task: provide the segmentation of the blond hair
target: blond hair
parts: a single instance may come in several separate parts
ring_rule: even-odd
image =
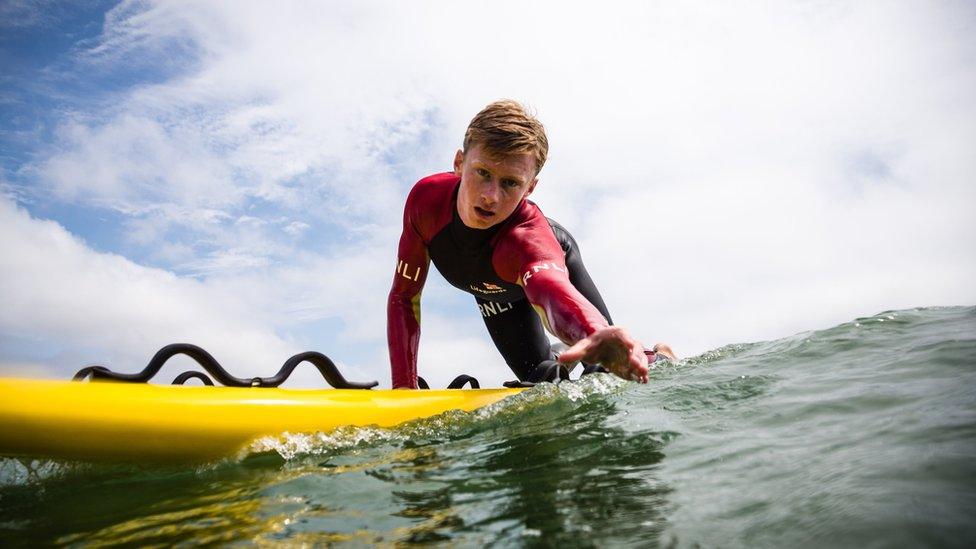
[[[548,152],[548,142],[544,126],[520,103],[514,100],[504,99],[489,104],[472,119],[465,133],[462,151],[467,152],[472,145],[481,144],[489,154],[495,156],[529,153],[533,154],[537,165],[536,174],[541,170],[546,161]]]

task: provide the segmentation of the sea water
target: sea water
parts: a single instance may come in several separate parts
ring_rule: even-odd
[[[0,546],[86,545],[403,545],[767,547],[976,547],[976,307],[953,307],[892,311],[776,341],[730,345],[693,358],[659,366],[646,386],[599,374],[574,383],[545,384],[475,413],[456,412],[390,429],[362,428],[261,440],[238,457],[200,466],[167,468],[3,459],[0,463]]]

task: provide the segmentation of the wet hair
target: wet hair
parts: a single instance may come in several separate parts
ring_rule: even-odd
[[[501,156],[515,154],[532,153],[535,159],[538,173],[546,162],[548,151],[548,142],[544,126],[520,103],[514,100],[504,99],[489,104],[472,119],[465,133],[462,151],[467,152],[472,145],[479,144],[492,156]]]

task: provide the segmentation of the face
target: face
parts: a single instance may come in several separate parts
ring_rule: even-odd
[[[473,144],[466,153],[459,150],[456,154],[454,165],[455,174],[461,177],[460,187],[458,192],[457,209],[463,223],[469,228],[486,229],[504,221],[512,214],[523,198],[527,197],[534,189],[537,183],[535,159],[531,153],[516,154],[495,158],[485,152],[480,144]]]

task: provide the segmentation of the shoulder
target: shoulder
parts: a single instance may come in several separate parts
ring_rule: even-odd
[[[494,260],[496,271],[506,279],[517,280],[520,271],[527,265],[540,262],[554,262],[561,266],[565,263],[562,249],[555,236],[548,220],[537,205],[526,199],[512,216],[505,228],[496,237]]]
[[[427,176],[415,183],[408,196],[408,203],[419,202],[421,203],[434,202],[445,200],[449,201],[453,194],[455,188],[461,179],[453,173],[448,172]]]
[[[453,201],[454,193],[461,179],[453,173],[447,172],[428,176],[419,180],[413,187],[408,195],[404,211],[405,221],[409,221],[423,238],[427,241],[431,238],[450,221],[452,214]]]
[[[531,240],[537,238],[555,238],[548,220],[537,205],[526,198],[509,219],[504,230],[499,235],[499,244],[504,243],[516,245],[525,244],[527,239]]]

